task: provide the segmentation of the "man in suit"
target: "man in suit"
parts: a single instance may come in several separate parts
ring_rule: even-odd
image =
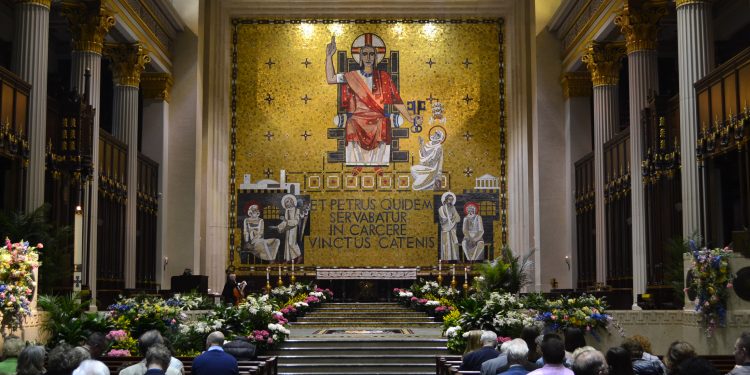
[[[526,366],[528,365],[528,360],[527,358],[529,349],[527,343],[522,339],[515,339],[510,341],[510,343],[507,347],[507,357],[509,368],[500,374],[505,375],[526,375],[529,371]]]
[[[194,359],[192,369],[192,374],[197,375],[238,375],[239,373],[237,360],[232,355],[225,353],[222,346],[225,340],[223,333],[216,331],[209,334],[206,341],[207,350],[203,353]]]
[[[146,358],[145,358],[150,348],[155,345],[164,345],[164,340],[159,331],[155,330],[150,330],[141,335],[138,340],[138,347],[140,352],[144,359],[138,363],[130,366],[120,371],[119,375],[144,375],[148,370]],[[170,357],[170,361],[166,370],[165,371],[167,375],[184,375],[185,371],[184,367],[181,361],[173,357]]]
[[[497,358],[500,354],[495,348],[497,341],[497,334],[491,331],[484,331],[480,338],[483,347],[472,352],[464,356],[462,363],[459,369],[461,371],[478,371],[481,369],[482,363],[491,359]]]

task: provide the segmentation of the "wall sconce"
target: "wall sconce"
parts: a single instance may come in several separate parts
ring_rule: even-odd
[[[565,259],[565,263],[567,264],[568,270],[571,270],[571,267],[569,255],[568,257],[566,254]]]

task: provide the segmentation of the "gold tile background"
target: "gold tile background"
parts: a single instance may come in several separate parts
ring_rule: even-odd
[[[500,23],[438,23],[322,24],[284,22],[279,24],[238,24],[236,36],[237,65],[236,92],[236,180],[241,181],[244,174],[251,174],[253,182],[266,178],[263,172],[272,171],[271,179],[278,180],[280,169],[287,170],[287,182],[299,182],[304,190],[304,178],[302,173],[342,172],[342,189],[349,169],[339,164],[323,163],[326,152],[336,150],[336,140],[326,138],[326,129],[334,127],[333,118],[336,113],[337,85],[327,85],[325,75],[325,51],[332,34],[336,35],[337,49],[349,52],[353,40],[362,33],[375,33],[386,43],[386,58],[393,49],[400,53],[400,95],[405,102],[436,97],[443,103],[448,137],[443,145],[444,157],[443,172],[449,174],[450,190],[458,194],[474,188],[476,178],[485,174],[501,177],[500,112],[501,108],[500,61]],[[408,266],[437,264],[437,248],[408,249],[313,249],[306,237],[305,248],[305,264],[325,266]],[[389,198],[431,200],[442,192],[398,191],[395,179],[391,190],[331,192],[323,191],[302,191],[313,199],[345,198],[360,199],[374,198],[379,200]],[[409,212],[409,234],[414,237],[437,236],[439,231],[431,210]],[[400,150],[409,150],[416,164],[419,158],[418,134],[427,139],[429,128],[430,105],[428,101],[423,132],[400,140]],[[328,231],[328,213],[319,210],[311,212],[311,237]],[[408,172],[410,163],[397,163],[385,170],[395,176]],[[500,220],[494,227],[496,250],[502,242]],[[240,230],[235,228],[234,245],[239,248]],[[467,95],[473,98],[468,104],[462,99]],[[301,135],[306,132],[313,135],[306,140]],[[467,131],[473,135],[468,140],[463,136]],[[270,140],[264,136],[269,132],[274,134]],[[301,97],[312,98],[305,104]],[[270,95],[273,99],[270,104],[265,99]],[[311,63],[306,67],[303,63],[306,59]],[[429,67],[428,59],[436,63]]]

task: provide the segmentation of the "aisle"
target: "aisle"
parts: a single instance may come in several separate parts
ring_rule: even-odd
[[[279,374],[295,375],[332,373],[339,374],[392,374],[411,375],[435,373],[435,356],[448,353],[446,346],[446,339],[441,337],[441,323],[434,322],[432,318],[423,313],[414,311],[394,303],[328,303],[291,325],[291,337],[273,355],[278,356]]]

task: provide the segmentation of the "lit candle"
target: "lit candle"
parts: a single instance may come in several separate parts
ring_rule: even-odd
[[[451,267],[452,276],[455,277],[455,264],[452,264]]]
[[[443,260],[439,259],[439,272],[443,271],[442,270],[442,261]]]
[[[468,282],[468,267],[465,267],[464,270],[464,274],[465,282]]]
[[[294,267],[295,261],[296,260],[292,259],[291,272],[294,273]]]
[[[278,272],[279,278],[281,278],[282,270],[281,264],[279,264]]]
[[[83,228],[83,212],[81,206],[76,206],[74,218],[74,280],[80,280],[82,272],[82,250]],[[74,281],[74,291],[81,291],[81,282],[77,281]]]
[[[266,278],[268,284],[270,281],[270,267],[267,267]]]

